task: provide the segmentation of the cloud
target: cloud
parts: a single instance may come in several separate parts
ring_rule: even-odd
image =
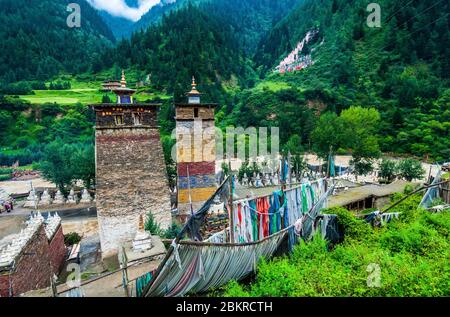
[[[118,17],[122,17],[136,22],[137,21],[154,6],[161,2],[158,0],[138,0],[138,8],[130,7],[127,5],[125,0],[87,0],[93,7],[99,10],[103,10],[114,16]]]

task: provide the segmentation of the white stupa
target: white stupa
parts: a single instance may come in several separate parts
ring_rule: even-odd
[[[140,214],[139,223],[139,228],[134,239],[132,243],[133,251],[136,252],[144,252],[149,250],[153,247],[151,235],[147,232],[145,231],[144,226],[143,216],[141,215]]]
[[[27,198],[26,202],[25,202],[23,207],[26,208],[35,208],[37,207],[39,202],[39,198],[36,194],[36,192],[31,182],[30,183],[31,189]]]
[[[45,189],[38,204],[38,206],[48,206],[52,204],[52,199],[48,191],[48,189]]]
[[[58,188],[57,194],[56,192],[55,197],[53,203],[54,204],[60,205],[65,204],[65,200],[66,201],[64,196]]]
[[[81,203],[85,203],[90,204],[92,202],[92,198],[88,190],[86,189],[85,188],[82,192],[82,196],[80,202]]]
[[[77,202],[76,196],[75,195],[73,187],[70,191],[70,192],[67,199],[66,204],[76,204]]]

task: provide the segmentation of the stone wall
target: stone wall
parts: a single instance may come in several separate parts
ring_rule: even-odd
[[[64,243],[64,237],[63,232],[61,224],[49,242],[49,252],[50,262],[53,268],[53,272],[57,275],[59,274],[64,264],[65,259],[67,254],[67,250]]]
[[[189,169],[189,175],[192,176],[207,174],[215,174],[216,163],[214,162],[194,162],[190,163],[179,163],[177,164],[177,168],[178,176],[181,177],[186,177],[187,175],[188,167]]]
[[[96,147],[97,211],[102,250],[104,258],[117,254],[120,245],[133,239],[137,231],[140,216],[151,212],[162,228],[168,228],[172,221],[171,216],[170,193],[159,132],[157,128],[145,128],[132,127],[119,129],[96,129]]]
[[[178,182],[177,180],[178,194],[178,219],[184,219],[186,214],[190,214],[191,210],[190,202],[192,202],[194,211],[213,195],[217,189],[217,184],[215,174],[216,148],[216,135],[214,117],[214,107],[210,105],[176,105],[176,116],[177,162]],[[193,115],[196,111],[198,116]]]

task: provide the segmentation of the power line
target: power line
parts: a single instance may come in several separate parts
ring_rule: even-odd
[[[448,15],[448,13],[446,13],[446,14],[439,18],[429,23],[417,30],[413,32],[406,32],[408,33],[401,37],[400,36],[400,40],[402,40],[424,29],[434,23],[435,23],[440,20],[447,17]],[[375,48],[374,50],[378,50],[378,52],[374,52],[371,54],[366,55],[369,57],[373,57],[374,56],[391,45],[392,44],[389,44],[385,46],[378,49]]]
[[[397,10],[386,19],[385,23],[388,23],[397,13],[410,4],[415,0],[412,0],[410,1],[404,5],[403,5]]]
[[[415,18],[421,15],[429,10],[433,8],[445,0],[441,0],[437,2],[433,5],[429,7],[423,11],[409,19],[405,22],[402,24],[400,25],[402,26],[404,25]]]

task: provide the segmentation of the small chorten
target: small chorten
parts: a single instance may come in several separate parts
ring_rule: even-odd
[[[80,203],[88,203],[88,204],[92,202],[92,198],[88,190],[86,189],[84,189],[82,193],[82,197],[81,198]]]
[[[58,188],[57,194],[56,192],[55,197],[53,203],[54,204],[65,204],[65,198],[64,196]]]
[[[153,246],[151,236],[148,232],[145,231],[144,221],[142,215],[140,215],[139,220],[138,230],[134,239],[132,243],[133,251],[136,252],[144,252],[150,250]]]
[[[36,208],[39,202],[39,198],[36,194],[34,187],[32,187],[30,192],[25,203],[23,207],[26,208]]]
[[[70,191],[68,198],[66,202],[68,204],[75,204],[77,203],[76,199],[77,201],[74,191],[73,187]]]
[[[257,172],[255,179],[255,187],[261,187],[263,186],[261,180],[260,174],[258,173]]]
[[[247,173],[244,173],[244,175],[242,179],[242,182],[244,186],[248,186],[249,184],[249,179]]]

